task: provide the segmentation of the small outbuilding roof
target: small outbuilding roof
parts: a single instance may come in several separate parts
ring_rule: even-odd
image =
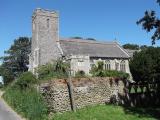
[[[129,57],[133,57],[133,56],[135,52],[139,52],[141,50],[135,50],[125,49],[125,51],[131,56]]]
[[[63,55],[67,56],[68,55],[89,55],[91,57],[98,57],[115,58],[130,58],[129,54],[116,42],[102,42],[91,40],[79,39],[75,39],[72,38],[68,39],[60,39],[60,45],[63,52]]]

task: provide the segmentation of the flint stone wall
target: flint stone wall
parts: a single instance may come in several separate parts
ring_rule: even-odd
[[[81,107],[98,104],[102,104],[109,103],[113,96],[117,101],[119,100],[118,95],[120,94],[124,94],[123,88],[124,90],[124,85],[123,80],[118,79],[114,78],[110,78],[106,77],[107,78],[74,78],[72,79],[73,87],[73,96],[76,109],[83,108]],[[45,100],[48,106],[50,112],[60,112],[69,111],[71,110],[71,106],[69,90],[68,87],[67,80],[61,79],[57,79],[59,80],[53,80],[47,83],[42,83],[39,87],[39,89]]]

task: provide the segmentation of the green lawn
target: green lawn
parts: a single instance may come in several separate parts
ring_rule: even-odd
[[[140,108],[124,108],[119,106],[107,105],[99,105],[97,106],[88,107],[78,110],[76,111],[78,112],[66,112],[62,114],[55,114],[52,119],[53,120],[156,120],[160,119],[160,109],[146,108],[148,109]]]

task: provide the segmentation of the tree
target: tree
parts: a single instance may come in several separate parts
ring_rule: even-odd
[[[86,40],[90,40],[95,41],[97,40],[94,38],[86,38]]]
[[[122,47],[125,49],[135,50],[139,50],[140,49],[139,45],[135,44],[133,44],[127,43],[129,44],[124,44]]]
[[[77,39],[83,39],[83,37],[75,36],[76,37],[72,37],[70,38]]]
[[[0,76],[3,76],[3,81],[5,85],[6,85],[12,81],[13,81],[14,77],[13,73],[4,65],[6,64],[2,64],[0,67]]]
[[[6,76],[6,77],[5,81],[9,81],[7,79],[9,78],[6,78],[10,76],[6,75],[6,73],[10,73],[12,76],[16,77],[20,75],[22,73],[28,70],[28,66],[27,66],[29,63],[29,58],[28,56],[31,51],[31,42],[29,38],[27,37],[19,37],[19,38],[14,40],[14,44],[8,49],[10,50],[5,51],[5,56],[1,57],[1,58],[3,61],[1,68],[1,71],[4,71],[0,74],[2,74],[2,76]]]
[[[152,31],[150,30],[155,30],[151,38],[152,40],[152,45],[155,44],[155,41],[160,39],[160,20],[156,15],[155,11],[151,10],[152,11],[146,11],[144,17],[143,17],[139,20],[137,22],[138,25],[141,24],[143,29],[147,31],[148,32]],[[160,6],[160,0],[157,0],[157,4],[158,2]]]
[[[160,67],[159,69],[160,61],[160,49],[158,46],[157,48],[151,47],[146,48],[148,49],[144,49],[141,51],[136,53],[133,57],[134,58],[130,60],[130,68],[133,78],[136,82],[144,82],[148,83],[153,81],[154,80],[158,80],[159,82],[160,78]]]

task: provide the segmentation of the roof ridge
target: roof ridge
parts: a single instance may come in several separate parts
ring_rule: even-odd
[[[75,39],[70,40],[66,40],[62,39],[64,40],[61,39],[60,41],[67,42],[72,42],[85,43],[98,44],[106,44],[117,45],[118,43],[114,41],[112,43],[112,41],[107,43],[107,42],[93,41],[88,41],[86,40],[85,42],[85,39],[81,40],[83,39],[79,40],[73,40]]]

